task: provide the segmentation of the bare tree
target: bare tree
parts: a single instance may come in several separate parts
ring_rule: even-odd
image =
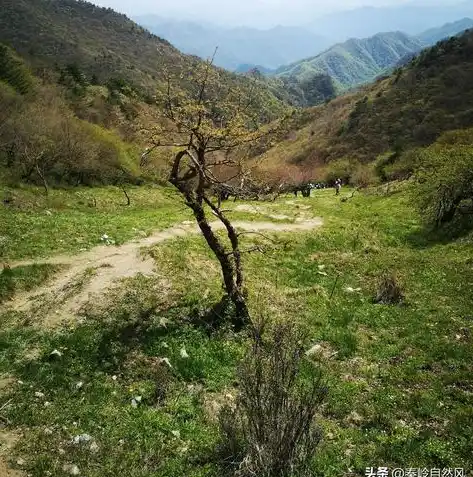
[[[251,191],[248,187],[250,171],[245,167],[241,154],[237,154],[238,150],[273,132],[279,126],[280,121],[262,129],[258,127],[257,106],[259,99],[257,88],[243,89],[234,83],[230,84],[222,76],[222,72],[213,66],[213,58],[207,62],[195,64],[191,71],[182,71],[179,76],[167,74],[167,84],[165,90],[157,94],[157,101],[163,113],[162,123],[153,133],[152,146],[142,155],[142,166],[146,161],[146,157],[157,147],[171,147],[173,151],[169,182],[180,192],[191,210],[208,245],[220,263],[225,291],[235,308],[233,325],[238,330],[251,322],[246,301],[245,284],[239,234],[221,208],[221,199],[229,196],[242,197],[251,197]],[[229,241],[225,241],[216,234],[209,219],[209,211],[224,225]],[[187,82],[185,90],[178,88],[183,82]]]

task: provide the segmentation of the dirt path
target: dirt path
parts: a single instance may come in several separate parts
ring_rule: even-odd
[[[47,302],[51,303],[51,310],[60,322],[65,315],[73,315],[94,296],[108,288],[117,280],[134,276],[139,273],[146,275],[153,274],[155,264],[152,258],[141,252],[142,248],[175,238],[200,233],[198,227],[192,222],[184,222],[180,224],[142,239],[130,242],[118,247],[104,245],[96,247],[86,252],[72,256],[57,256],[42,260],[17,262],[11,264],[12,267],[37,263],[63,264],[69,267],[64,271],[59,273],[53,281],[29,293],[20,294],[7,304],[8,307],[20,311],[34,310],[35,306]],[[304,220],[299,218],[293,223],[287,223],[235,221],[234,226],[238,229],[256,232],[290,232],[305,231],[317,228],[322,225],[322,219],[318,218]],[[216,231],[225,227],[220,222],[215,222],[211,224]]]

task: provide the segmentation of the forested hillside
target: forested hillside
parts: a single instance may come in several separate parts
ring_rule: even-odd
[[[194,73],[203,67],[203,60],[183,54],[167,42],[153,35],[113,10],[100,8],[84,1],[66,0],[6,0],[0,11],[0,97],[1,109],[0,174],[9,181],[24,181],[42,184],[83,184],[137,182],[139,176],[138,161],[153,128],[159,124],[160,111],[156,103],[155,93],[166,91],[169,76],[178,95],[192,93]],[[213,67],[219,81],[208,94],[216,96],[227,90],[237,91],[250,102],[246,112],[249,120],[264,123],[281,116],[291,103],[299,104],[302,91],[287,92],[281,80],[268,80],[255,74],[238,75]]]
[[[393,65],[406,55],[420,50],[424,46],[420,41],[401,32],[381,33],[366,39],[351,39],[344,43],[336,45],[317,56],[281,68],[276,71],[276,77],[295,77],[301,80],[306,80],[315,74],[327,74],[332,77],[339,87],[345,89],[371,80],[385,69]]]
[[[92,83],[123,82],[147,96],[154,94],[156,88],[164,87],[165,77],[164,73],[169,70],[191,69],[193,64],[199,63],[201,59],[183,54],[168,42],[150,33],[126,17],[109,9],[101,8],[81,0],[4,0],[0,12],[0,42],[10,46],[26,59],[37,70],[41,68],[48,69],[76,65]],[[282,106],[265,84],[261,82],[258,86],[260,92],[264,97],[264,104],[260,104],[261,109],[279,113]],[[246,79],[221,70],[222,82],[248,87],[250,82]],[[186,88],[184,79],[181,87]]]
[[[401,151],[431,144],[445,131],[473,126],[473,32],[467,32],[462,36],[443,41],[424,51],[413,61],[390,76],[351,94],[340,96],[326,105],[314,108],[306,114],[309,118],[305,127],[293,133],[291,137],[266,153],[268,167],[280,167],[282,163],[293,164],[311,168],[323,167],[332,161],[343,159],[364,163],[374,161],[379,155],[388,151]]]

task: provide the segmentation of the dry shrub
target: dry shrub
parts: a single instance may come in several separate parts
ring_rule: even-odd
[[[321,384],[320,372],[306,356],[302,346],[304,336],[291,324],[278,324],[274,328],[267,337],[255,342],[239,368],[239,378],[240,388],[235,409],[228,407],[222,409],[219,417],[222,439],[221,453],[228,473],[239,477],[255,476],[268,477],[310,476],[310,463],[321,438],[321,432],[313,419],[326,393],[325,389]]]
[[[392,305],[400,304],[404,299],[404,295],[401,288],[395,275],[391,273],[385,273],[381,278],[378,284],[377,289],[376,295],[373,301],[377,304]]]

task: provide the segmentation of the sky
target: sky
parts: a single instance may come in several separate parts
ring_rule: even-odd
[[[375,6],[398,5],[412,2],[414,0],[132,0],[92,0],[99,5],[109,7],[131,16],[146,14],[154,14],[175,19],[188,20],[201,22],[205,21],[211,23],[229,26],[242,25],[265,28],[277,25],[298,25],[314,19],[318,16],[335,11],[350,9],[362,6]],[[416,3],[439,5],[459,0],[416,0]]]

